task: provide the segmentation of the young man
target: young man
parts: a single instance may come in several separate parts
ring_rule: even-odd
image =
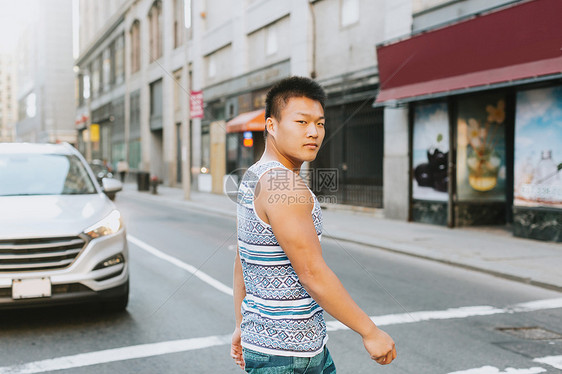
[[[298,173],[304,161],[314,161],[325,135],[324,101],[326,96],[322,88],[309,78],[291,77],[281,81],[269,91],[266,100],[266,147],[262,158],[247,171],[241,183],[238,195],[238,249],[234,266],[234,298],[236,325],[232,338],[231,356],[239,366],[249,373],[261,374],[272,373],[336,373],[335,366],[326,347],[327,338],[323,310],[362,336],[365,348],[373,360],[382,365],[390,364],[396,357],[396,350],[392,338],[377,327],[352,299],[339,280],[324,261],[321,248],[322,216],[319,203]]]

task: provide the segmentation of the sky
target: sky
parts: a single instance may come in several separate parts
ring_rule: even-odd
[[[20,29],[20,25],[25,22],[26,10],[29,5],[29,0],[0,0],[0,52],[5,53],[12,53],[16,46]]]
[[[32,13],[34,8],[32,4],[34,0],[0,0],[0,53],[14,54],[20,32],[23,25],[33,17]],[[73,30],[74,38],[73,42],[74,58],[77,58],[78,52],[78,35],[77,31],[78,25],[78,0],[72,0],[73,12]],[[47,0],[39,0],[42,1],[49,1]]]

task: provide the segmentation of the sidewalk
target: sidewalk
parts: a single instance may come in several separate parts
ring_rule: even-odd
[[[354,212],[345,210],[329,209],[324,210],[324,236],[342,241],[353,242],[484,272],[498,276],[555,290],[562,291],[562,244],[545,242],[513,237],[511,233],[501,228],[478,227],[453,229],[432,225],[399,221],[380,218],[380,214]],[[192,191],[190,201],[183,200],[183,189],[159,186],[157,195],[137,191],[137,184],[125,183],[123,191],[117,195],[117,200],[122,196],[138,199],[147,199],[167,205],[182,206],[186,208],[202,210],[236,218],[236,204],[226,196]]]

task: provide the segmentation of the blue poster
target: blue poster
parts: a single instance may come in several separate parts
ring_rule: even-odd
[[[515,125],[514,191],[514,206],[536,206],[562,208],[562,86],[558,87],[524,91],[517,93],[517,101]]]

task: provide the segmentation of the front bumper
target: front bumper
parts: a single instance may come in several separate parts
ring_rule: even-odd
[[[79,283],[54,286],[52,292],[52,296],[47,298],[35,298],[14,300],[11,296],[11,289],[0,289],[0,309],[10,309],[29,308],[62,305],[85,303],[91,302],[102,303],[121,297],[129,293],[129,289],[128,282],[116,287],[96,292]]]
[[[0,272],[0,308],[14,308],[76,303],[77,302],[96,301],[100,302],[125,295],[128,291],[129,272],[128,267],[128,248],[125,229],[122,229],[115,234],[89,241],[71,265],[63,269],[39,271],[28,271],[4,273]],[[38,278],[48,278],[51,285],[51,296],[34,298],[14,299],[12,295],[12,284],[15,279],[36,279]],[[106,260],[120,254],[125,262],[103,268],[94,269]]]

